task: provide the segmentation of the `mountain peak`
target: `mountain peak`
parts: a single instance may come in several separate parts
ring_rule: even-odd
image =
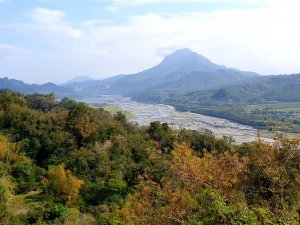
[[[216,71],[221,68],[203,56],[187,48],[183,48],[183,49],[176,50],[176,51],[166,56],[164,60],[155,68],[160,70],[161,71],[181,70],[193,72],[194,71],[200,71],[211,72]]]
[[[166,56],[166,58],[171,56],[174,57],[180,57],[193,56],[198,55],[197,53],[187,48],[182,48],[184,49],[179,49]]]
[[[176,51],[166,56],[165,60],[169,60],[174,59],[177,61],[178,60],[184,60],[184,62],[197,61],[198,63],[200,62],[205,63],[209,64],[208,63],[212,64],[212,62],[205,57],[187,48],[183,48],[183,49],[176,50]]]
[[[172,54],[196,54],[194,53],[198,54],[197,53],[193,51],[188,48],[181,48],[183,49],[179,49],[173,52]]]

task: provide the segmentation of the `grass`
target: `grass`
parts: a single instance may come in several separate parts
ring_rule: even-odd
[[[24,215],[28,213],[32,208],[32,201],[29,200],[29,198],[37,196],[41,192],[39,191],[32,191],[25,194],[15,195],[13,194],[15,186],[9,177],[3,176],[1,177],[0,178],[0,184],[6,188],[6,196],[7,200],[6,204],[7,208],[7,211],[16,216],[20,215]]]
[[[13,195],[9,197],[7,203],[7,210],[12,214],[16,216],[19,215],[23,215],[27,214],[30,209],[30,208],[26,202],[25,200],[26,196],[27,195],[19,195],[15,196]]]
[[[12,214],[16,216],[20,215],[24,215],[28,213],[32,208],[32,204],[31,201],[28,201],[29,198],[33,196],[37,195],[41,192],[39,191],[35,191],[24,194],[18,195],[12,195],[8,198],[7,203],[7,210]]]

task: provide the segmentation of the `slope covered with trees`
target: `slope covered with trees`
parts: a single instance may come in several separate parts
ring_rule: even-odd
[[[260,140],[235,147],[230,137],[217,138],[211,135],[202,135],[194,131],[184,130],[172,131],[167,124],[152,122],[149,127],[138,127],[127,123],[126,118],[121,112],[111,115],[102,109],[96,109],[66,98],[58,102],[53,94],[45,95],[35,94],[25,96],[14,92],[2,91],[0,98],[0,224],[222,224],[299,224],[300,198],[299,138],[289,138],[283,135],[277,136],[272,147]]]

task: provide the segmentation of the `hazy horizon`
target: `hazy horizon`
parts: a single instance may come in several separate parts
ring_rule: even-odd
[[[298,42],[300,33],[297,29],[297,24],[300,19],[300,2],[293,0],[288,0],[284,2],[277,0],[212,0],[116,0],[108,1],[94,0],[82,1],[34,0],[23,2],[15,0],[0,0],[0,77],[7,77],[22,80],[29,83],[43,83],[48,82],[63,83],[77,76],[87,76],[97,79],[101,79],[120,74],[128,74],[142,71],[158,64],[165,56],[178,49],[188,48],[206,57],[214,63],[236,68],[241,70],[255,72],[266,75],[271,74],[291,74],[300,72],[300,46]]]

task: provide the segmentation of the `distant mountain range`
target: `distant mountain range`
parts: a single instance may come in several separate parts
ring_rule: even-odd
[[[136,74],[114,76],[110,78],[102,80],[94,80],[89,77],[83,76],[75,78],[63,85],[58,85],[51,83],[41,85],[31,84],[27,84],[21,81],[5,78],[0,78],[0,88],[6,88],[25,93],[29,93],[38,92],[42,93],[55,92],[59,97],[67,96],[71,97],[78,96],[85,96],[107,94],[131,96],[140,101],[156,102],[160,102],[162,96],[167,97],[170,95],[180,95],[193,98],[195,100],[220,102],[229,101],[229,102],[236,101],[252,102],[265,100],[272,101],[300,101],[300,75],[278,76],[261,76],[256,73],[242,71],[215,64],[203,56],[188,49],[181,49],[167,56],[160,64]]]
[[[53,83],[48,83],[40,85],[36,84],[28,84],[23,82],[23,81],[12,79],[10,79],[6,77],[2,78],[0,78],[0,89],[8,89],[22,93],[27,94],[36,92],[39,93],[48,93],[53,92],[61,94],[68,93],[72,91],[65,88],[66,87],[59,86]]]
[[[178,91],[183,92],[193,90],[200,90],[213,88],[248,80],[259,75],[255,73],[239,71],[239,70],[227,68],[213,63],[206,58],[188,49],[181,49],[169,55],[158,65],[136,74],[125,75],[121,75],[102,80],[94,81],[88,81],[64,86],[71,89],[75,92],[86,92],[91,93],[91,89],[94,94],[113,94],[133,96],[143,91]]]

